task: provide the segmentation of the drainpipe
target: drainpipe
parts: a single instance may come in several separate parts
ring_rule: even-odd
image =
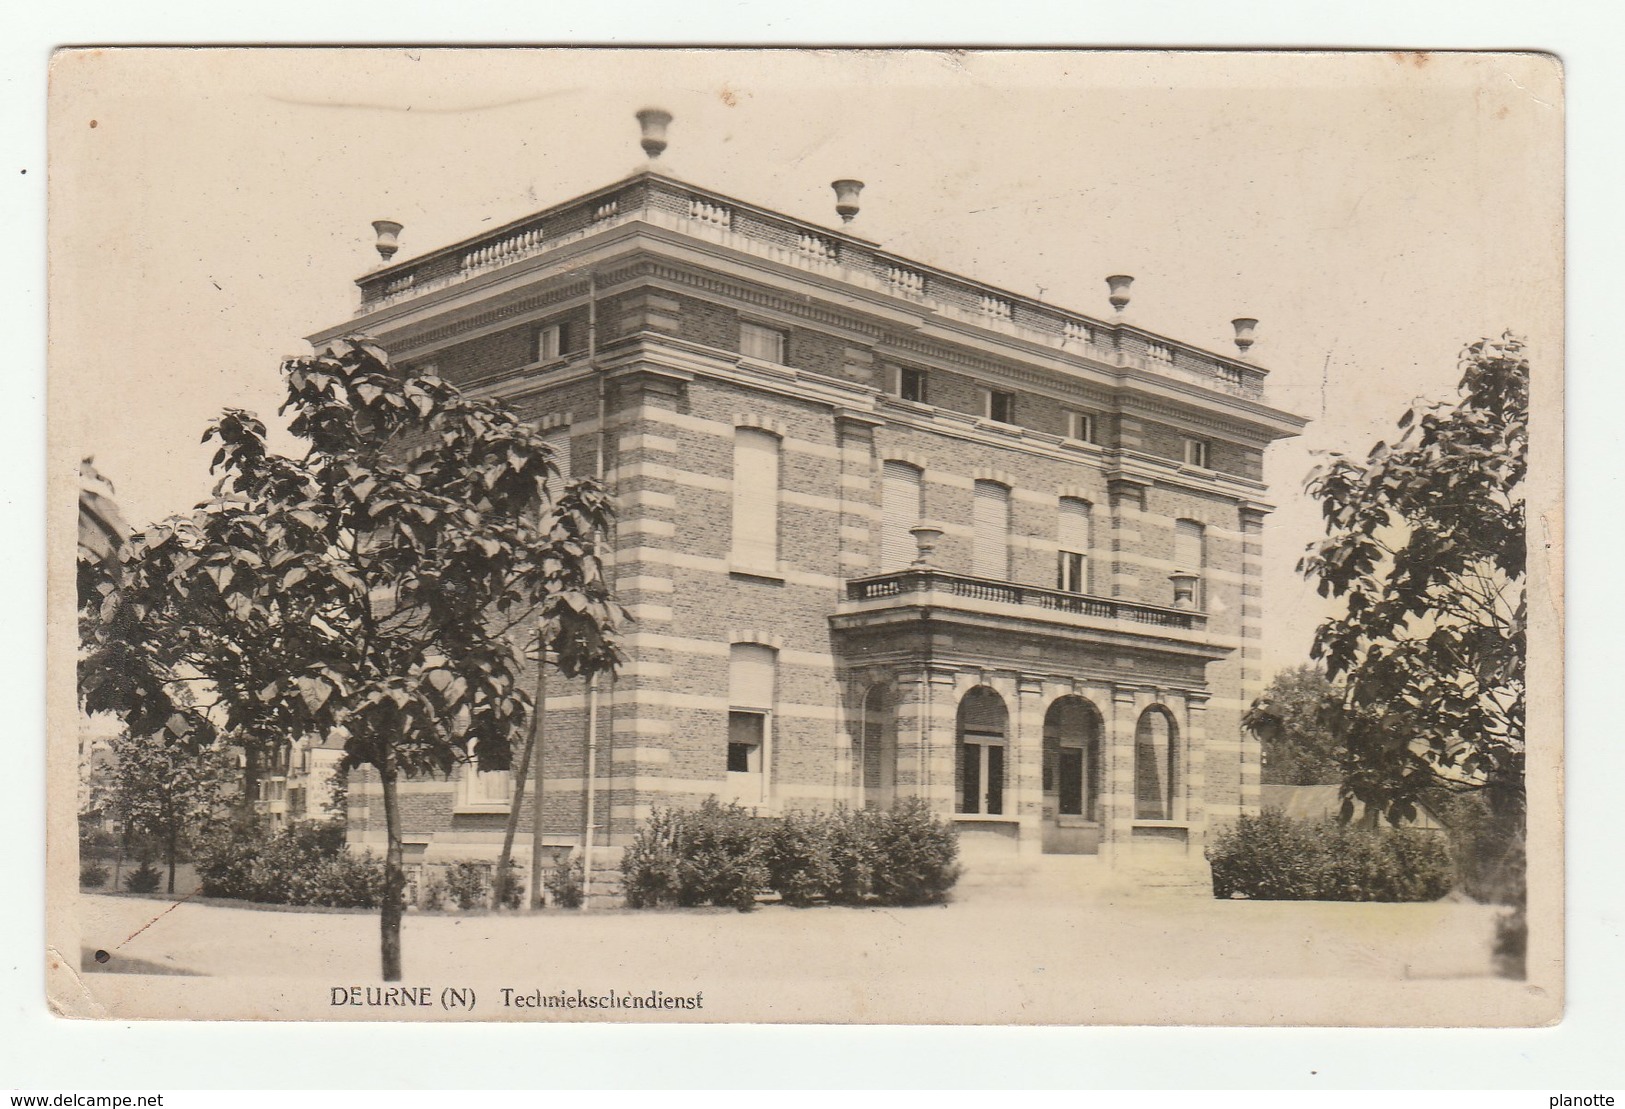
[[[532,801],[533,813],[530,888],[528,905],[531,911],[539,911],[543,906],[544,786],[545,718],[547,701],[546,672],[549,655],[545,634],[539,621],[538,628],[538,664],[532,734],[533,738],[532,768],[533,774]]]
[[[585,912],[590,908],[593,842],[595,833],[595,813],[598,733],[598,706],[599,676],[595,673],[589,676],[587,683],[588,710],[586,768],[583,786],[584,793],[582,850],[583,880],[581,910]],[[602,482],[605,471],[605,424],[607,407],[606,384],[596,362],[597,344],[597,292],[596,271],[590,271],[588,275],[589,284],[587,353],[589,370],[595,374],[597,390],[597,420],[595,440],[595,478]]]
[[[595,828],[594,821],[595,815],[598,718],[598,674],[589,676],[587,690],[588,702],[587,747],[582,858],[583,862],[583,886],[581,906],[582,911],[588,910],[590,903],[589,893],[592,879],[592,850]]]

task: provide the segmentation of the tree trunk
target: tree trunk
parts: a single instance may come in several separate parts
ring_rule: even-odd
[[[536,702],[533,718],[533,814],[531,870],[529,907],[533,912],[543,908],[542,874],[543,870],[542,860],[544,823],[543,797],[544,791],[545,720],[547,703],[546,688],[546,674],[547,656],[544,643],[539,657]]]
[[[520,813],[525,795],[531,760],[536,749],[540,716],[545,706],[545,680],[541,671],[545,664],[545,624],[539,621],[537,627],[537,637],[539,656],[536,695],[531,722],[517,773],[511,775],[514,786],[503,842],[493,879],[493,909],[499,910],[503,907],[513,847],[515,841]],[[540,845],[533,844],[533,855]]]
[[[177,832],[172,823],[166,838],[166,857],[168,874],[167,881],[167,893],[172,896],[175,892],[177,844]]]
[[[386,746],[380,770],[386,826],[387,846],[385,858],[385,878],[380,914],[380,930],[382,979],[387,982],[401,981],[402,976],[401,937],[402,909],[406,880],[404,872],[403,855],[397,787],[398,776],[393,750]]]
[[[535,736],[533,727],[528,734],[518,767],[512,776],[514,791],[506,824],[503,842],[493,882],[495,908],[501,909],[508,879],[508,869],[516,836],[520,813],[525,795]]]

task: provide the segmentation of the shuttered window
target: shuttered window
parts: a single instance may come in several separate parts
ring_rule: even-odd
[[[571,466],[571,427],[567,424],[549,430],[543,433],[543,439],[551,454],[551,459],[558,472],[560,486],[569,481],[572,475]],[[553,489],[554,497],[558,495],[559,489]]]
[[[1058,561],[1057,588],[1070,592],[1085,593],[1089,590],[1088,564],[1091,545],[1090,503],[1079,498],[1063,497],[1059,503],[1057,537],[1059,554]]]
[[[740,343],[740,352],[744,356],[772,363],[781,363],[785,362],[786,337],[783,332],[759,325],[746,322],[741,324]]]
[[[778,556],[779,439],[770,433],[752,428],[738,428],[735,440],[732,531],[732,561],[738,568],[776,574]]]
[[[976,576],[999,579],[1007,579],[1009,561],[1010,493],[1006,486],[991,481],[976,481],[974,488],[973,527],[973,572]]]
[[[1183,519],[1176,521],[1175,550],[1176,570],[1197,574],[1192,603],[1199,609],[1206,609],[1205,574],[1205,527],[1199,522]]]
[[[773,704],[776,651],[771,647],[759,644],[740,643],[732,645],[730,653],[729,701],[731,708],[769,711]]]
[[[921,521],[923,514],[923,483],[921,470],[912,464],[887,460],[882,467],[881,572],[889,572],[909,566],[916,554],[916,544],[909,530]]]

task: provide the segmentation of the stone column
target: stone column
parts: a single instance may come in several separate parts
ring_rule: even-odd
[[[1114,684],[1109,717],[1106,721],[1104,772],[1107,785],[1101,800],[1103,831],[1103,852],[1115,866],[1125,862],[1130,852],[1135,799],[1134,748],[1138,711],[1135,688]]]
[[[957,734],[957,714],[959,701],[955,670],[931,665],[928,669],[928,693],[924,755],[925,775],[923,796],[930,797],[934,811],[951,814],[955,809],[955,765]]]
[[[1036,856],[1042,853],[1043,811],[1042,770],[1045,688],[1042,678],[1021,676],[1016,680],[1017,704],[1012,707],[1008,776],[1007,813],[1017,816],[1020,826],[1019,852],[1024,856]]]
[[[925,666],[912,666],[897,674],[896,688],[897,693],[893,706],[896,741],[896,795],[900,797],[915,796],[926,798],[926,754],[929,743],[929,685]]]
[[[1185,722],[1187,782],[1183,793],[1185,800],[1185,819],[1189,826],[1189,848],[1193,857],[1200,861],[1206,840],[1207,819],[1206,804],[1206,711],[1209,695],[1206,691],[1190,692],[1185,695],[1186,718]]]

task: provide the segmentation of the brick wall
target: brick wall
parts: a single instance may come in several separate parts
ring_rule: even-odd
[[[1059,498],[1076,496],[1091,503],[1090,593],[1170,605],[1176,519],[1193,519],[1206,527],[1208,626],[1213,635],[1246,639],[1257,635],[1256,586],[1244,595],[1243,575],[1257,575],[1256,535],[1245,545],[1235,501],[1169,484],[1113,491],[1098,452],[1034,446],[1013,433],[914,415],[841,431],[833,406],[698,375],[688,382],[636,372],[610,387],[604,436],[606,471],[619,507],[610,567],[617,596],[635,618],[626,629],[627,666],[601,692],[597,783],[601,825],[614,821],[613,843],[623,843],[653,804],[695,804],[725,784],[730,644],[762,641],[777,651],[770,772],[774,794],[783,805],[827,804],[841,793],[849,698],[832,644],[828,618],[844,594],[844,582],[880,564],[880,469],[887,458],[908,461],[924,469],[924,516],[947,527],[935,561],[948,571],[972,572],[973,483],[996,479],[1011,488],[1009,575],[1014,582],[1054,587]],[[731,568],[734,438],[739,425],[765,428],[780,437],[778,573],[741,574]],[[1256,750],[1238,729],[1247,683],[1256,681],[1255,642],[1209,667],[1204,798],[1215,813],[1235,812],[1256,788]],[[718,351],[718,367],[732,373],[742,312],[684,294],[648,288],[603,299],[598,309],[602,342],[644,332],[670,335]],[[550,837],[580,833],[587,711],[580,683],[560,683],[547,714],[545,817]],[[875,385],[892,380],[866,343],[813,328],[785,325],[789,366],[821,375]],[[1074,650],[1033,659],[1032,665],[1112,680],[1178,687],[1200,679],[1191,662],[1103,651],[1083,641]],[[435,355],[443,376],[469,381],[531,362],[537,319]],[[453,783],[416,783],[402,795],[407,829],[500,839],[501,814],[455,812]],[[582,380],[521,401],[526,416],[571,415],[573,473],[591,473],[596,439],[597,383]],[[1098,443],[1182,461],[1184,433],[1172,426],[1079,403],[1096,416]],[[928,400],[943,412],[982,415],[981,383],[970,374],[930,369]],[[1046,434],[1063,435],[1067,405],[1016,389],[1017,424]],[[1257,477],[1262,451],[1215,438],[1210,462],[1222,472]],[[576,343],[584,341],[584,308],[561,316],[577,325]],[[987,657],[1022,646],[989,641]],[[976,652],[975,637],[964,637],[958,650]],[[528,801],[520,829],[531,828]]]

